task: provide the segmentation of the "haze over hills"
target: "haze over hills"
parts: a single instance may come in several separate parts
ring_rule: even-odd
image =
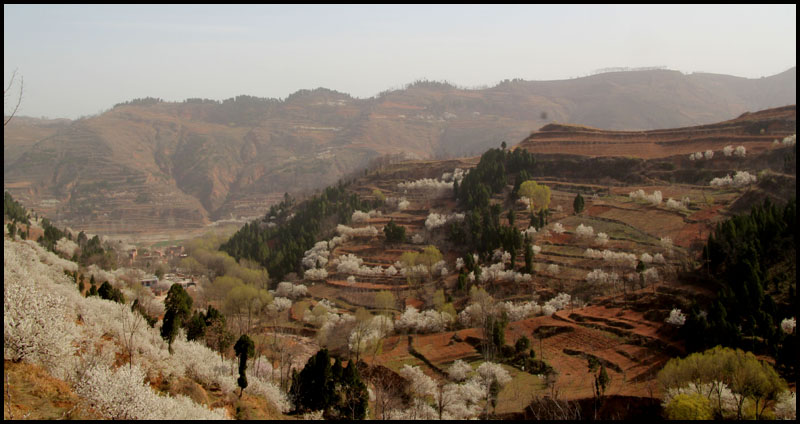
[[[505,141],[512,145],[550,122],[579,124],[610,130],[648,130],[708,124],[732,119],[744,113],[796,103],[796,67],[770,78],[750,79],[714,74],[684,74],[677,71],[658,70],[610,73],[563,81],[505,81],[492,88],[471,91],[436,82],[420,82],[366,100],[326,89],[302,90],[282,100],[241,96],[221,102],[197,99],[177,103],[143,100],[120,105],[98,116],[69,122],[15,118],[4,130],[4,187],[25,205],[76,228],[109,234],[155,232],[166,229],[197,228],[217,219],[260,215],[286,192],[294,193],[323,187],[382,158],[438,158],[476,155]]]

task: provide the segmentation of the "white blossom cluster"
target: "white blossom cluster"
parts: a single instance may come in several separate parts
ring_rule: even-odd
[[[682,313],[680,309],[675,308],[671,310],[671,311],[669,316],[665,319],[665,323],[666,322],[673,325],[680,326],[684,325],[686,318],[686,314]]]
[[[788,391],[788,390],[780,393],[777,397],[777,401],[774,408],[775,418],[783,420],[796,420],[796,392]]]
[[[528,197],[524,196],[520,196],[517,200],[517,203],[527,206],[531,205],[530,204],[530,200]]]
[[[663,199],[661,191],[655,190],[652,195],[647,195],[645,191],[641,189],[637,190],[629,193],[629,198],[633,200],[641,199],[642,200],[647,201],[656,206],[660,204]]]
[[[556,233],[560,234],[564,233],[565,229],[561,223],[555,223],[553,226],[553,231]]]
[[[584,256],[594,259],[602,259],[615,265],[620,266],[627,266],[631,268],[635,268],[637,264],[637,258],[635,254],[623,252],[615,252],[606,249],[601,251],[595,249],[589,248],[584,251]]]
[[[646,253],[642,253],[640,257],[640,261],[646,264],[651,264],[653,261],[653,256],[645,252]]]
[[[506,313],[510,321],[518,321],[533,316],[538,315],[542,313],[542,308],[536,301],[518,302],[513,302],[508,301],[504,302],[499,302],[496,307],[501,311]]]
[[[337,272],[365,276],[370,276],[375,277],[384,275],[384,269],[379,265],[372,267],[363,265],[363,259],[351,253],[349,254],[339,256],[337,263]]]
[[[78,266],[76,263],[66,260],[51,252],[45,249],[35,241],[28,239],[21,242],[29,246],[34,250],[39,261],[49,265],[53,265],[59,268],[73,272],[78,270]],[[104,279],[99,281],[105,281]]]
[[[660,242],[661,246],[667,249],[672,249],[673,245],[673,242],[671,238],[672,237],[666,236],[660,238]]]
[[[328,300],[323,298],[311,309],[305,311],[303,317],[303,321],[315,326],[320,326],[330,319],[336,319],[337,311],[338,309]]]
[[[294,284],[290,282],[280,282],[277,287],[275,291],[276,296],[284,297],[292,299],[296,299],[300,297],[308,296],[307,286],[300,284]]]
[[[738,157],[742,157],[742,158],[746,156],[746,150],[744,146],[740,145],[734,150],[733,155]]]
[[[425,190],[440,196],[446,195],[452,192],[454,183],[441,181],[429,178],[424,178],[416,181],[398,183],[398,188],[406,190],[410,189],[415,190]]]
[[[586,277],[586,281],[593,284],[614,284],[618,282],[620,278],[616,272],[607,273],[599,269],[595,269],[588,273]]]
[[[510,253],[505,251],[501,248],[498,248],[493,251],[492,257],[492,261],[502,263],[506,263],[510,262],[511,258],[511,254]]]
[[[559,266],[556,264],[549,264],[546,268],[546,272],[551,275],[558,275],[560,271]]]
[[[686,200],[690,199],[688,197],[684,197],[684,201],[678,201],[670,197],[667,201],[666,205],[667,209],[686,210],[686,205],[689,203],[684,203],[685,199]]]
[[[605,233],[603,232],[599,232],[601,233],[598,233],[594,241],[602,246],[603,246],[607,244],[609,240],[609,236]]]
[[[708,150],[704,152],[700,152],[692,153],[689,157],[691,161],[705,159],[709,160],[713,158],[714,154],[713,150]]]
[[[382,339],[390,334],[394,331],[394,324],[389,316],[377,315],[362,323],[357,324],[351,332],[348,341],[348,347],[353,352],[361,352],[378,342]]]
[[[278,313],[282,312],[291,308],[292,304],[291,299],[284,297],[275,297],[272,302],[267,305],[267,311],[271,313]]]
[[[398,201],[397,206],[399,210],[405,210],[409,208],[410,206],[410,202],[404,197]]]
[[[76,243],[72,241],[67,239],[66,237],[62,237],[62,238],[58,240],[54,248],[59,252],[63,253],[66,257],[71,258],[75,253],[79,247]]]
[[[644,278],[644,282],[650,284],[658,281],[660,277],[656,268],[649,268],[642,272],[642,277]]]
[[[652,256],[654,264],[655,263],[662,264],[666,264],[666,261],[664,257],[661,253],[657,253]]]
[[[421,244],[425,242],[425,238],[424,237],[421,233],[416,233],[418,234],[414,234],[411,238],[411,242],[414,244]]]
[[[36,284],[37,280],[55,277],[47,274],[51,270],[36,259],[35,251],[18,249],[19,244],[4,239],[4,358],[15,361],[21,360],[43,366],[60,378],[64,378],[67,372],[60,362],[68,360],[76,350],[72,344],[76,330],[73,320],[68,317],[69,311],[66,299]],[[44,270],[44,275],[39,274]]]
[[[722,178],[715,178],[710,181],[710,185],[716,187],[724,187],[728,186],[741,187],[752,184],[756,183],[757,179],[755,175],[751,175],[746,171],[737,171],[733,178],[729,174]]]
[[[305,251],[302,262],[304,267],[308,268],[303,275],[303,277],[312,280],[323,280],[328,277],[328,271],[324,268],[328,261],[330,254],[329,249],[333,249],[337,243],[344,242],[345,236],[336,236],[330,241],[319,241],[310,249]]]
[[[180,420],[197,419],[206,420],[227,418],[224,408],[210,410],[204,406],[194,403],[190,398],[180,395],[174,397],[157,395],[145,381],[145,374],[138,366],[124,367],[114,370],[103,364],[100,364],[89,368],[83,373],[82,377],[75,385],[75,392],[86,400],[92,408],[104,418],[118,420]]]
[[[450,325],[455,321],[455,317],[448,313],[431,310],[427,310],[420,312],[414,307],[409,305],[401,316],[395,322],[395,327],[398,331],[402,331],[406,330],[418,333],[432,333],[444,331]]]
[[[782,320],[781,324],[781,328],[783,332],[789,334],[793,333],[796,327],[796,322],[795,318],[786,318]]]
[[[463,221],[466,214],[460,213],[446,214],[430,213],[427,218],[425,222],[425,226],[428,231],[431,231],[436,228],[443,226],[451,221]]]
[[[391,419],[405,419],[412,420],[423,419],[430,420],[437,419],[458,420],[473,419],[477,417],[482,410],[481,404],[487,397],[491,385],[495,382],[501,386],[507,384],[511,379],[510,375],[498,364],[486,362],[480,366],[474,376],[468,379],[465,374],[472,371],[470,366],[462,361],[455,361],[451,369],[457,368],[456,376],[450,377],[455,381],[446,383],[439,389],[437,383],[418,368],[406,365],[400,370],[399,374],[410,382],[410,386],[415,395],[410,407],[400,410],[392,410],[389,415]],[[441,406],[442,410],[442,415],[425,400],[432,398],[434,405]]]
[[[488,267],[481,266],[481,270],[480,281],[483,282],[491,281],[506,282],[514,282],[518,283],[525,282],[529,282],[533,279],[530,274],[524,274],[511,270],[505,270],[504,262],[492,264]],[[511,255],[506,252],[507,255]]]
[[[155,395],[146,382],[159,375],[169,378],[186,376],[200,382],[217,385],[225,392],[231,393],[236,387],[234,363],[220,360],[217,353],[198,343],[186,341],[182,331],[173,343],[174,355],[169,354],[166,344],[160,336],[158,326],[154,329],[144,325],[132,331],[129,324],[139,317],[130,307],[96,297],[83,298],[78,292],[73,281],[63,274],[63,267],[42,263],[33,247],[25,243],[16,243],[6,240],[4,246],[4,357],[9,358],[16,356],[24,360],[41,364],[53,375],[72,384],[76,392],[105,417],[120,418],[181,419],[202,419],[225,418],[226,414],[222,409],[211,411],[187,398]],[[284,394],[269,380],[260,381],[254,376],[250,378],[252,386],[272,388],[267,400],[282,411],[287,412],[290,406]],[[132,333],[131,367],[126,364],[115,371],[113,367],[119,354],[129,352],[122,338]],[[24,340],[24,347],[20,348],[14,340]],[[83,325],[74,325],[77,320]]]
[[[526,236],[530,239],[534,238],[533,237],[537,232],[536,228],[532,227],[534,226],[530,226],[525,230],[521,230],[521,234],[523,238]]]
[[[791,135],[784,138],[779,143],[777,139],[775,140],[775,144],[781,144],[785,146],[794,146],[796,143],[796,134]]]
[[[575,231],[578,236],[582,238],[589,238],[594,237],[594,231],[593,227],[589,226],[586,226],[582,224],[579,224]]]
[[[734,148],[732,145],[728,145],[723,148],[723,152],[724,156],[728,157],[732,156],[733,152],[734,152]]]
[[[456,359],[447,370],[448,375],[451,380],[458,382],[466,380],[469,375],[473,370],[471,366],[467,363],[460,359]]]
[[[557,311],[563,309],[570,304],[571,297],[568,293],[560,293],[556,296],[545,303],[542,307],[542,313],[546,316],[550,316]]]
[[[455,266],[455,270],[458,271],[460,271],[465,265],[464,261],[462,257],[458,257],[456,260]]]
[[[351,221],[355,223],[360,223],[367,222],[370,218],[383,216],[380,211],[371,210],[368,212],[364,212],[356,210],[353,213],[351,217]]]
[[[375,237],[379,232],[377,228],[373,226],[362,227],[358,228],[353,228],[342,224],[338,224],[336,229],[337,233],[342,236],[351,237]]]
[[[469,171],[469,170],[466,171],[460,168],[455,168],[453,172],[446,172],[442,174],[441,181],[447,182],[456,181],[460,183]]]
[[[304,272],[304,278],[314,281],[318,281],[323,280],[327,278],[328,274],[327,270],[323,268],[315,268],[313,269],[309,269]]]

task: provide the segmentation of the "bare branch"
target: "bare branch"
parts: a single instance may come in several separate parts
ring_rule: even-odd
[[[6,126],[16,114],[19,108],[23,96],[24,78],[20,75],[20,81],[19,96],[13,111],[4,121],[4,126]],[[10,91],[12,87],[17,74],[16,68],[13,73],[10,81],[8,85],[4,91],[4,107],[5,105],[6,98],[10,95]]]

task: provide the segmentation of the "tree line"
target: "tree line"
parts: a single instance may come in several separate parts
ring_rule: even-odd
[[[289,213],[293,200],[287,194],[281,203],[273,206],[263,219],[246,224],[225,243],[220,246],[220,250],[226,252],[236,259],[245,258],[253,260],[264,266],[277,282],[287,274],[293,272],[302,272],[301,261],[305,251],[310,249],[323,233],[331,231],[336,224],[348,224],[354,210],[368,210],[380,206],[380,201],[361,200],[358,195],[346,192],[347,184],[340,181],[337,185],[328,187],[320,194],[300,204]]]
[[[753,206],[749,214],[736,216],[718,224],[703,250],[703,265],[699,272],[702,282],[719,293],[707,311],[701,311],[700,306],[694,303],[681,330],[689,351],[696,352],[718,345],[741,348],[756,352],[767,353],[776,357],[779,370],[793,374],[796,369],[797,355],[796,331],[786,335],[780,328],[781,319],[795,316],[797,310],[796,295],[796,198],[781,207],[767,200],[760,204]]]

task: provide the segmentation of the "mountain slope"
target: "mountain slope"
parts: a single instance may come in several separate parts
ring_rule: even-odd
[[[483,90],[463,90],[444,83],[421,82],[365,100],[327,89],[301,90],[282,100],[240,96],[220,102],[195,98],[174,104],[147,98],[119,105],[96,117],[58,124],[15,119],[4,131],[4,187],[27,206],[75,227],[110,234],[155,232],[170,228],[198,228],[213,220],[258,215],[288,192],[294,193],[316,189],[365,167],[372,161],[405,158],[423,159],[475,155],[503,141],[514,142],[549,122],[576,123],[614,130],[671,128],[717,122],[768,106],[782,106],[796,101],[795,69],[760,80],[710,74],[684,75],[676,71],[617,72],[564,81],[507,81]]]

